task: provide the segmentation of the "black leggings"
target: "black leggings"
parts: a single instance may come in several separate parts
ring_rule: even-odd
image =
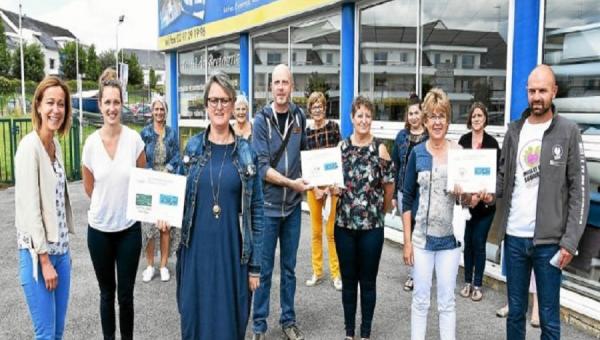
[[[88,226],[88,247],[100,290],[100,311],[102,328],[104,339],[115,339],[115,306],[114,301],[116,288],[118,293],[120,330],[122,339],[133,339],[134,319],[134,287],[141,250],[141,231],[140,222],[136,223],[123,231],[115,232],[103,232]],[[115,283],[115,263],[117,279]]]
[[[357,306],[357,289],[359,283],[361,294],[360,298],[362,318],[360,330],[361,336],[366,338],[370,337],[372,321],[376,302],[376,281],[380,259],[382,251],[384,238],[384,228],[378,228],[362,231],[336,227],[334,233],[337,253],[340,265],[343,286],[342,293],[346,336],[354,336],[355,330],[355,318]]]

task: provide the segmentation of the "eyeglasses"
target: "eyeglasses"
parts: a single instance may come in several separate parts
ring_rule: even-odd
[[[315,105],[311,107],[311,111],[322,111],[323,109],[323,107],[319,105]]]
[[[219,103],[220,103],[222,107],[227,107],[232,103],[232,99],[230,98],[224,98],[210,97],[212,98],[208,98],[208,103],[211,107],[215,108],[218,107]]]
[[[434,122],[443,123],[445,123],[447,119],[446,116],[442,115],[430,115],[432,116],[428,116],[428,119]]]

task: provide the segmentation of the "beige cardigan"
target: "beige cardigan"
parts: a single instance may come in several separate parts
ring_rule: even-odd
[[[33,276],[37,281],[37,270],[38,254],[47,253],[48,249],[47,242],[58,242],[58,227],[56,203],[56,186],[58,181],[49,157],[37,133],[33,131],[25,136],[19,143],[15,157],[15,223],[18,230],[30,236],[31,243],[29,249],[32,256],[34,272]],[[67,184],[65,190],[65,204],[67,228],[71,234],[74,230],[72,213]],[[54,138],[56,153],[56,158],[61,165],[63,165],[61,150],[58,140]]]

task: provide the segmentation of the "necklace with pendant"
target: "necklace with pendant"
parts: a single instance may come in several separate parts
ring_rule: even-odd
[[[209,169],[211,185],[211,191],[213,198],[213,203],[212,212],[216,219],[218,219],[222,210],[219,204],[220,186],[221,182],[221,178],[225,160],[227,155],[228,145],[226,145],[225,150],[220,168],[217,183],[216,193],[215,190],[215,186],[213,181],[212,168],[212,157],[211,157]]]

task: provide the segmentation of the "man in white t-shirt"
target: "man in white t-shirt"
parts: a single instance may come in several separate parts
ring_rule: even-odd
[[[511,123],[505,135],[499,167],[496,194],[505,200],[505,209],[496,211],[500,216],[501,239],[504,238],[504,254],[506,263],[509,310],[507,321],[507,340],[525,340],[525,323],[528,304],[528,291],[531,269],[535,272],[542,334],[542,339],[560,339],[560,293],[561,271],[577,253],[577,247],[586,223],[589,205],[589,182],[581,135],[576,124],[558,115],[552,101],[558,90],[552,69],[546,65],[539,65],[529,75],[527,89],[529,106],[520,119]],[[487,194],[483,201],[492,202],[492,196]]]

